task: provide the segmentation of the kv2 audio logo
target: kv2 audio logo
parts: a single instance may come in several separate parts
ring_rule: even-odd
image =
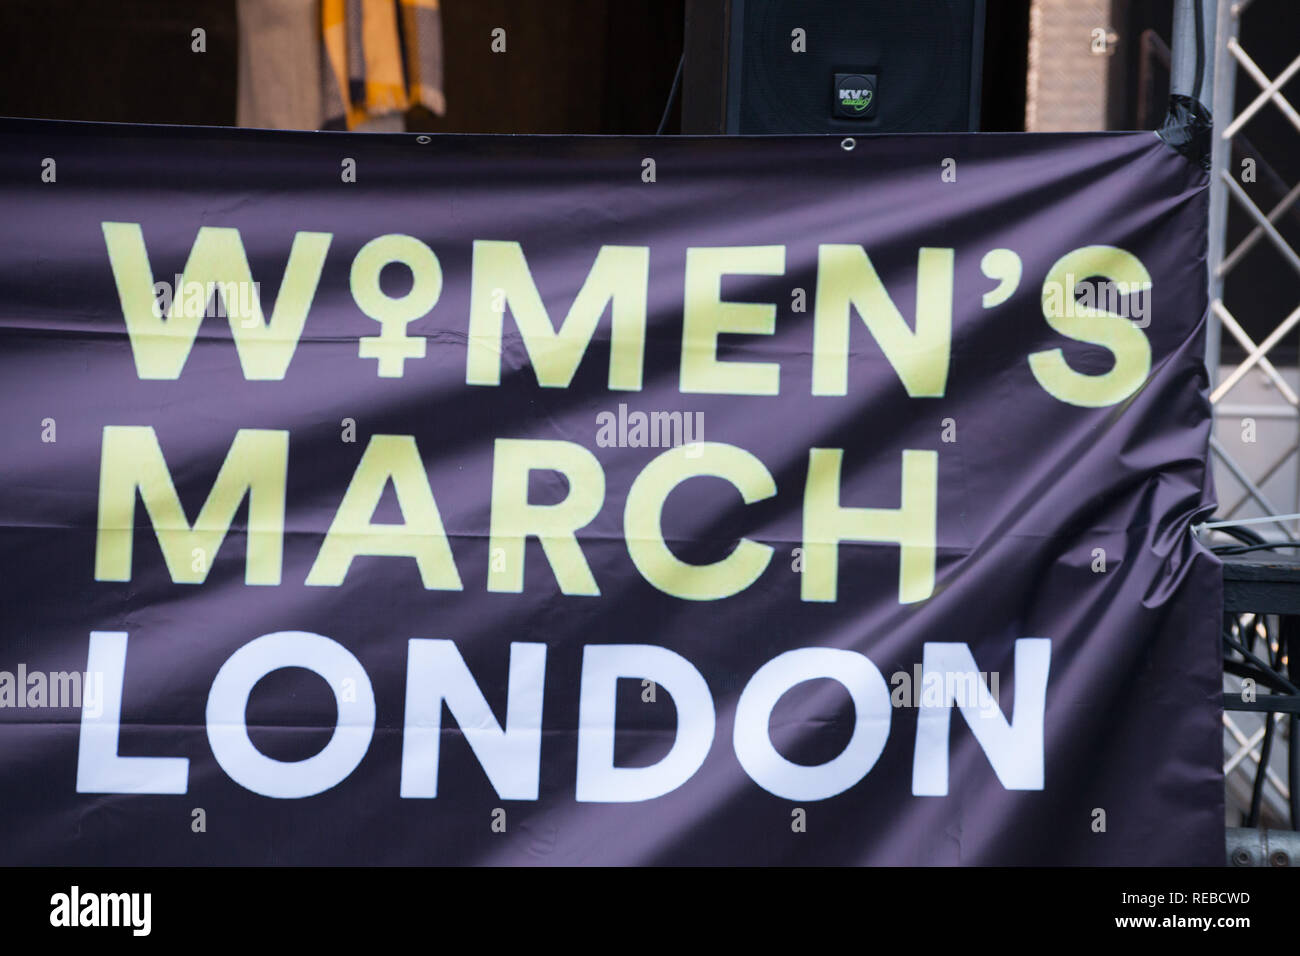
[[[873,74],[836,74],[834,89],[834,111],[836,116],[843,118],[860,119],[874,117],[876,110],[877,77]]]
[[[865,111],[869,107],[875,92],[869,88],[860,89],[839,89],[839,100],[841,105],[859,112]]]

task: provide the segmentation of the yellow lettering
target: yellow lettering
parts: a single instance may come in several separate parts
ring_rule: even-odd
[[[202,584],[245,494],[249,497],[245,583],[251,585],[279,585],[281,572],[288,448],[288,431],[241,429],[237,432],[212,488],[192,527],[188,522],[152,426],[108,426],[103,429],[95,567],[96,581],[130,581],[137,488],[143,501],[174,583]]]

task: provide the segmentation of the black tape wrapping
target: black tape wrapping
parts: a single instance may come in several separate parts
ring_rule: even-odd
[[[1208,109],[1196,99],[1182,94],[1171,94],[1169,108],[1163,123],[1157,134],[1164,142],[1191,161],[1208,171],[1211,165],[1212,117]]]

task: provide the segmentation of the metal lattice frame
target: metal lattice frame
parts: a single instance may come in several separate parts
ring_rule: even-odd
[[[1263,240],[1269,242],[1295,272],[1300,273],[1300,257],[1273,224],[1300,198],[1300,183],[1295,186],[1267,213],[1259,207],[1236,177],[1235,157],[1239,155],[1267,164],[1244,140],[1243,129],[1263,108],[1276,107],[1300,134],[1300,115],[1279,91],[1300,69],[1299,55],[1275,78],[1268,77],[1239,43],[1240,20],[1254,0],[1218,0],[1218,11],[1212,112],[1216,126],[1212,165],[1209,253],[1211,315],[1207,362],[1213,374],[1217,369],[1222,330],[1226,330],[1246,352],[1246,359],[1219,382],[1210,394],[1217,418],[1246,416],[1300,421],[1300,397],[1269,357],[1279,343],[1300,321],[1300,304],[1279,321],[1267,337],[1256,343],[1223,303],[1224,286],[1236,266]],[[1293,444],[1264,468],[1250,467],[1236,459],[1220,441],[1212,442],[1212,452],[1245,490],[1234,503],[1224,502],[1218,517],[1226,519],[1242,515],[1249,505],[1261,515],[1282,515],[1300,510],[1300,481],[1291,501],[1276,502],[1263,492],[1263,485],[1295,455],[1300,445]],[[1235,388],[1251,374],[1267,379],[1271,401],[1249,405],[1233,404],[1226,400]],[[1240,210],[1254,222],[1253,230],[1234,249],[1226,250],[1226,225],[1230,206]],[[1259,93],[1241,113],[1235,113],[1236,80],[1239,68],[1259,87]],[[1296,540],[1292,522],[1278,520],[1274,526],[1286,540]]]
[[[1300,424],[1300,395],[1278,367],[1294,366],[1296,357],[1278,358],[1277,346],[1300,322],[1300,305],[1278,320],[1271,333],[1256,343],[1224,304],[1224,288],[1236,266],[1262,243],[1273,246],[1287,265],[1300,275],[1300,256],[1274,226],[1300,198],[1300,184],[1277,189],[1285,195],[1267,211],[1261,208],[1238,180],[1241,158],[1253,159],[1259,181],[1267,170],[1274,183],[1280,183],[1268,167],[1267,158],[1251,144],[1245,131],[1252,118],[1265,109],[1277,109],[1300,134],[1300,114],[1280,91],[1300,70],[1300,54],[1274,77],[1269,77],[1240,44],[1240,20],[1256,0],[1218,0],[1214,37],[1212,114],[1214,118],[1209,245],[1210,316],[1207,338],[1207,367],[1217,376],[1223,330],[1247,353],[1245,359],[1214,385],[1211,395],[1216,421],[1236,426],[1245,417]],[[1211,451],[1222,472],[1231,476],[1242,489],[1233,501],[1222,500],[1218,519],[1278,516],[1300,511],[1300,468],[1295,467],[1300,442],[1288,441],[1269,461],[1247,461],[1233,455],[1221,440],[1211,439]],[[1229,779],[1229,811],[1240,808],[1244,784],[1263,772],[1262,800],[1278,819],[1287,819],[1288,786],[1275,769],[1266,737],[1267,721],[1276,723],[1268,737],[1289,738],[1282,715],[1252,715],[1225,712],[1225,773]],[[1277,501],[1263,489],[1284,468],[1296,468],[1297,480],[1289,501]],[[1226,247],[1229,210],[1248,216],[1254,227],[1232,250]],[[1278,517],[1271,524],[1258,526],[1278,540],[1296,541],[1295,522]],[[1235,110],[1239,72],[1259,91],[1239,113]],[[1243,382],[1267,384],[1252,403],[1230,401]],[[1253,15],[1267,17],[1269,4],[1294,0],[1263,0]],[[1225,692],[1238,693],[1240,681],[1225,676]],[[1220,482],[1220,497],[1227,500],[1227,482]],[[1249,635],[1254,647],[1254,630]]]

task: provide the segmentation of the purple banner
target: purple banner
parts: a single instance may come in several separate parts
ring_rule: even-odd
[[[1213,510],[1204,354],[1207,174],[1149,133],[682,138],[353,135],[8,121],[0,122],[0,607],[0,864],[1221,864],[1223,855],[1219,566],[1188,531]]]

